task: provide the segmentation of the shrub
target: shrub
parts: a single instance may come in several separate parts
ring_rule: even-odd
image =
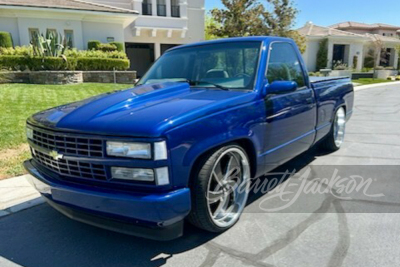
[[[347,70],[348,68],[347,64],[343,63],[341,62],[343,61],[338,60],[340,61],[334,61],[333,64],[333,69],[336,70]]]
[[[30,58],[27,60],[28,64],[27,65],[30,70],[34,71],[47,70],[73,70],[73,66],[72,68],[67,64],[72,64],[73,60],[69,61],[65,61],[63,58],[57,57],[47,57],[43,58],[39,57],[32,57],[34,58]]]
[[[370,72],[374,69],[370,68],[364,68],[366,67],[362,68],[361,72]]]
[[[317,70],[323,69],[327,68],[328,60],[328,39],[323,39],[319,44],[319,49],[317,53],[317,57],[316,66]]]
[[[6,48],[13,47],[13,44],[11,34],[8,32],[0,32],[0,47],[4,47]]]
[[[59,33],[46,32],[48,33],[46,35],[37,33],[34,33],[32,37],[32,42],[31,40],[34,56],[45,57],[59,57],[65,54],[65,53],[69,46],[64,46],[66,43],[65,37]]]
[[[400,76],[396,76],[395,80],[398,81],[400,81]]]
[[[98,50],[98,46],[101,45],[101,42],[97,40],[92,40],[88,41],[88,50]]]
[[[117,49],[117,51],[122,52],[124,51],[124,44],[121,42],[112,42],[109,44],[115,45]]]
[[[127,59],[126,53],[122,52],[115,51],[109,52],[105,52],[98,50],[80,50],[72,49],[67,51],[65,54],[67,58],[72,57],[82,57],[101,58],[108,58],[123,59]]]
[[[0,69],[3,69],[15,71],[23,71],[28,69],[33,71],[48,70],[73,70],[76,68],[76,64],[77,60],[72,58],[66,61],[60,57],[44,57],[46,58],[38,57],[29,57],[18,55],[0,55]]]
[[[115,67],[115,70],[126,70],[128,69],[130,65],[130,61],[126,59],[101,58],[97,58],[81,57],[82,58],[77,58],[77,63],[76,70],[81,70],[85,71],[90,70],[113,70]]]
[[[22,56],[8,55],[1,55],[0,58],[0,69],[10,70],[15,71],[22,71],[26,69],[27,67],[27,58]]]
[[[365,55],[364,62],[364,67],[367,68],[373,68],[375,64],[375,54],[373,49],[369,49],[366,56]]]
[[[309,72],[309,76],[318,77],[322,76],[321,75],[321,73],[319,72]]]
[[[33,51],[32,47],[28,46],[18,46],[14,48],[10,47],[8,48],[0,47],[0,55],[12,55],[29,56],[33,56]]]
[[[3,69],[15,71],[23,71],[27,69],[34,71],[47,70],[81,70],[85,71],[96,70],[113,70],[115,67],[115,70],[127,70],[130,64],[129,60],[125,59],[99,58],[87,58],[83,57],[73,58],[67,58],[67,61],[60,57],[47,57],[43,58],[39,57],[28,57],[16,55],[0,55],[0,69]]]
[[[98,50],[100,50],[104,52],[108,52],[117,51],[117,47],[115,45],[111,44],[101,44],[98,46]]]
[[[125,70],[129,68],[130,63],[125,53],[117,51],[105,52],[99,50],[81,51],[75,49],[67,50],[64,57],[40,57],[34,56],[32,46],[22,46],[24,47],[8,48],[0,47],[0,69],[19,71],[23,71],[28,69],[33,71],[46,70],[113,70],[114,68],[117,70]]]

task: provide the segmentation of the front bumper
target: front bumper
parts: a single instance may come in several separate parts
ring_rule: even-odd
[[[57,182],[45,173],[38,170],[33,160],[28,160],[24,162],[25,169],[33,176],[27,179],[45,198],[49,204],[59,211],[72,219],[110,230],[147,238],[159,240],[170,240],[181,236],[183,231],[183,220],[190,211],[190,191],[186,188],[177,190],[170,192],[153,194],[149,193],[145,194],[134,193],[130,194],[126,193],[112,191],[108,192],[98,190],[95,188],[92,189],[68,186]]]

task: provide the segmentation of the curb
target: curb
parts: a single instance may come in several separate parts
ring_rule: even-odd
[[[25,210],[30,208],[44,203],[45,201],[43,197],[38,197],[31,200],[13,206],[3,210],[0,210],[0,218],[4,216],[10,215],[16,213],[20,211]]]
[[[354,90],[357,91],[373,88],[384,86],[391,85],[400,85],[400,81],[395,81],[397,82],[391,82],[379,83],[367,85],[357,86],[354,87]]]
[[[0,181],[0,218],[38,205],[44,203],[45,200],[40,195],[29,183],[27,179],[30,175],[24,175],[16,177],[3,180]]]

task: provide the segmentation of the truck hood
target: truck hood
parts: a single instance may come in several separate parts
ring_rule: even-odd
[[[53,108],[36,114],[28,119],[28,123],[43,127],[72,132],[80,132],[96,134],[141,137],[158,137],[168,130],[201,117],[251,101],[255,97],[255,93],[246,91],[227,91],[211,88],[192,88],[186,83],[167,82],[159,84],[143,85],[135,88],[97,96],[81,101]]]

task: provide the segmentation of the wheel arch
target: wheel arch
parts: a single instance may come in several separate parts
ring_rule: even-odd
[[[335,107],[332,118],[331,119],[332,123],[333,122],[336,112],[341,108],[343,108],[345,112],[345,114],[347,113],[347,109],[345,101],[344,101],[340,103]]]
[[[250,172],[252,179],[256,175],[257,171],[257,160],[256,149],[252,140],[248,138],[240,138],[236,139],[230,140],[224,143],[218,144],[214,146],[209,148],[201,153],[197,155],[190,168],[189,185],[193,179],[193,178],[198,171],[201,167],[203,162],[206,161],[209,156],[217,150],[225,146],[229,145],[233,145],[235,144],[241,147],[246,153],[248,157],[250,165]]]

